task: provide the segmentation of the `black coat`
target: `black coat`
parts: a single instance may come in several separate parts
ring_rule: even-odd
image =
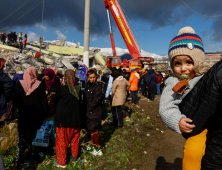
[[[71,127],[75,126],[80,125],[80,116],[81,94],[81,88],[79,91],[79,100],[69,92],[69,89],[67,85],[63,86],[61,86],[60,90],[59,90],[53,98],[53,99],[56,103],[57,100],[56,113],[54,119],[56,128],[57,127],[60,127],[60,123],[62,127]],[[76,88],[80,88],[79,85],[76,85]]]
[[[182,134],[186,138],[197,135],[207,128],[208,130],[207,137],[205,154],[202,159],[201,170],[221,170],[222,168],[222,108],[222,60],[216,64],[199,80],[195,86],[187,95],[179,106],[181,113],[185,115],[193,120],[192,124],[196,126],[190,134]]]
[[[153,69],[150,69],[148,72],[149,75],[148,78],[146,86],[155,86],[156,84],[156,79],[157,81],[156,76],[156,75]]]
[[[60,88],[60,78],[56,77],[55,80],[55,82],[51,85],[51,89],[49,90],[48,91],[49,95],[51,92],[57,92]],[[42,83],[44,87],[44,88],[46,92],[47,87],[45,81],[45,79],[42,79]]]
[[[15,84],[10,78],[7,74],[1,71],[0,72],[0,114],[2,114],[6,112],[6,106],[7,102],[9,102],[12,96],[13,91],[15,86]]]
[[[96,82],[88,86],[88,84],[85,90],[84,101],[86,108],[87,127],[87,130],[91,130],[93,131],[101,128],[102,112],[102,102],[105,96],[102,90],[102,88],[103,84],[100,82]]]
[[[149,74],[148,73],[144,75],[144,83],[147,87],[148,80],[149,78]]]
[[[18,108],[19,119],[18,124],[18,132],[24,133],[28,133],[29,132],[34,133],[39,129],[43,122],[44,118],[50,117],[49,113],[49,109],[44,87],[43,88],[42,82],[36,90],[29,95],[27,97],[22,86],[20,82],[19,81],[16,85],[15,90],[13,96],[13,100],[14,106]]]

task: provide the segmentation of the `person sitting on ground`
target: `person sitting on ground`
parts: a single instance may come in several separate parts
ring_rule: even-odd
[[[23,77],[24,71],[22,71],[20,67],[18,67],[15,69],[16,73],[15,75],[14,73],[13,81],[17,84],[19,80],[23,80]]]
[[[113,123],[116,128],[122,128],[123,126],[123,120],[121,111],[121,107],[126,101],[126,92],[130,87],[131,84],[122,76],[122,72],[119,68],[119,70],[115,70],[113,74],[114,78],[113,76],[114,82],[113,80],[112,97],[112,107],[113,119]]]
[[[61,86],[60,90],[57,92],[53,99],[55,104],[57,102],[55,118],[54,118],[56,130],[56,146],[57,162],[54,162],[54,166],[61,167],[63,168],[66,167],[67,159],[67,148],[69,143],[71,143],[71,147],[72,161],[73,163],[77,161],[78,154],[79,150],[80,130],[80,126],[81,118],[80,120],[81,112],[81,89],[77,82],[75,80],[75,71],[74,71],[70,69],[65,71],[64,78],[64,86]]]
[[[84,97],[84,103],[86,110],[87,125],[87,129],[89,136],[89,142],[92,146],[93,145],[98,148],[100,147],[100,141],[99,137],[98,130],[101,129],[102,111],[102,102],[104,98],[104,94],[102,91],[102,82],[98,82],[97,79],[97,72],[92,69],[90,69],[87,74],[88,81],[86,87]]]
[[[190,94],[193,88],[195,88],[197,82],[202,80],[203,75],[212,67],[204,62],[205,54],[204,55],[203,43],[201,39],[195,32],[193,28],[189,27],[185,27],[179,30],[178,35],[171,41],[169,49],[169,58],[171,63],[171,67],[175,75],[168,78],[165,83],[165,88],[163,91],[160,102],[159,114],[162,120],[167,127],[175,131],[180,134],[183,133],[191,133],[195,126],[190,118],[186,118],[186,115],[182,114],[179,108],[179,104],[183,102],[185,96]],[[205,146],[207,130],[206,126],[201,133],[195,136],[188,138],[184,147],[183,170],[201,170],[201,162],[202,158],[205,153]],[[182,76],[186,76],[190,85],[182,91],[181,90],[180,86],[184,87],[184,84],[180,85],[180,80]],[[197,94],[197,90],[195,90],[195,94],[196,98],[202,98]],[[174,87],[179,87],[177,92],[172,90],[176,88]],[[200,122],[206,120],[199,117]],[[192,108],[194,103],[188,106]],[[208,92],[204,93],[208,95]],[[210,98],[213,99],[214,97]],[[211,168],[216,169],[218,168]],[[203,85],[206,86],[206,84]]]
[[[17,143],[16,164],[18,168],[23,162],[23,155],[24,151],[30,147],[31,153],[30,159],[33,161],[36,159],[36,147],[32,146],[32,142],[36,136],[37,131],[41,126],[44,119],[49,117],[49,109],[47,100],[44,87],[42,83],[41,82],[37,80],[37,72],[36,68],[32,67],[29,67],[24,73],[24,79],[19,81],[16,85],[14,93],[12,98],[14,104],[18,109],[19,118],[18,123],[18,136]]]

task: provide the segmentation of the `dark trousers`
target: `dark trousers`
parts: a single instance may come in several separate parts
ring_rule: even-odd
[[[22,53],[22,48],[18,48],[20,49],[20,53]]]
[[[146,97],[147,97],[147,89],[145,84],[143,84],[141,85],[142,95]]]
[[[31,160],[34,160],[36,147],[32,145],[32,142],[36,136],[36,132],[34,133],[18,133],[17,144],[16,162],[18,164],[20,164],[22,161],[24,151],[30,147],[31,149]]]
[[[113,122],[114,126],[118,127],[122,127],[123,125],[123,119],[121,111],[121,106],[113,106],[112,108],[113,118]]]
[[[2,157],[0,153],[0,168],[1,170],[5,170],[4,162]]]
[[[135,103],[139,102],[138,101],[138,91],[131,91],[132,102]]]
[[[156,91],[155,86],[149,86],[148,89],[148,98],[153,101],[155,97],[155,89]]]

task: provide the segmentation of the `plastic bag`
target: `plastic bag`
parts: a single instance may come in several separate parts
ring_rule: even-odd
[[[42,125],[38,131],[37,129],[37,134],[35,139],[33,140],[32,144],[33,146],[48,147],[49,145],[50,136],[53,125],[53,120],[49,121],[44,121]]]

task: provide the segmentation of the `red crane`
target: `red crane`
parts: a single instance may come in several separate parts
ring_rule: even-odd
[[[142,57],[140,52],[140,48],[136,40],[130,27],[124,14],[118,1],[119,0],[104,0],[105,7],[107,10],[108,19],[109,23],[110,33],[112,48],[114,57],[111,57],[112,63],[111,62],[112,67],[119,67],[122,65],[122,67],[126,69],[127,71],[131,71],[131,69],[139,68],[140,70],[142,67],[142,63],[145,62],[149,63],[154,60],[151,58],[144,58]],[[132,59],[128,61],[124,59],[122,64],[121,63],[120,57],[116,57],[115,45],[113,36],[111,23],[110,18],[109,12],[110,10],[116,23],[122,36],[125,43],[131,55]]]

